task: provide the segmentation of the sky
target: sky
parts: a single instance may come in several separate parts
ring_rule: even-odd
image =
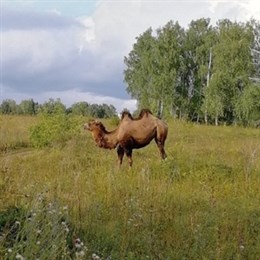
[[[59,98],[68,107],[77,102],[85,101],[91,104],[95,103],[100,104],[104,103],[114,105],[119,113],[125,108],[133,112],[136,108],[136,102],[127,92],[123,72],[125,68],[124,59],[132,49],[137,37],[150,27],[155,30],[163,26],[171,20],[186,28],[192,20],[203,18],[210,18],[212,26],[220,19],[228,18],[232,21],[243,22],[253,18],[260,20],[260,0],[232,0],[228,1],[206,0],[95,0],[0,0],[0,103],[5,99],[14,99],[18,104],[22,100],[33,98],[37,102],[42,103],[51,98]]]

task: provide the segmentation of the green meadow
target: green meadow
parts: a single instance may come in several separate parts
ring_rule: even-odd
[[[46,146],[35,147],[31,137],[31,130],[39,121],[40,117],[10,116],[0,116],[0,259],[170,259],[260,259],[260,130],[232,126],[206,126],[168,119],[169,133],[166,143],[167,160],[162,162],[154,142],[142,149],[133,151],[133,168],[129,168],[126,157],[121,168],[117,167],[116,150],[103,150],[95,146],[90,133],[83,130],[82,125],[88,119],[78,118],[68,122],[78,124],[77,131],[71,132],[69,137],[57,139]],[[106,119],[102,121],[110,131],[116,127],[115,120]]]

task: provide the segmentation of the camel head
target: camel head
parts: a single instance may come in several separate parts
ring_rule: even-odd
[[[104,135],[108,133],[104,126],[100,121],[96,120],[92,120],[85,124],[84,125],[84,129],[89,131],[91,132],[93,137],[95,141],[97,146],[102,148],[106,148],[107,145],[106,144],[104,137]]]
[[[84,124],[84,129],[89,131],[92,132],[96,131],[101,132],[106,132],[106,130],[104,126],[100,121],[96,120],[93,120],[89,121],[90,122]]]

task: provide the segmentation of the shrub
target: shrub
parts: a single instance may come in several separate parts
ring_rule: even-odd
[[[81,126],[79,117],[72,117],[62,113],[60,114],[55,114],[51,115],[47,114],[41,114],[39,122],[35,125],[30,128],[30,139],[34,147],[40,148],[46,146],[52,146],[55,144],[62,144],[68,140],[74,135],[79,134],[80,130],[80,126]]]

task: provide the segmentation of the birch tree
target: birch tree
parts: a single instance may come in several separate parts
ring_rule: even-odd
[[[201,110],[204,98],[205,89],[209,83],[212,67],[212,47],[215,43],[216,39],[216,33],[214,28],[210,24],[210,19],[206,19],[202,18],[191,22],[188,29],[186,33],[185,50],[185,60],[187,73],[187,77],[188,77],[185,81],[187,85],[188,90],[189,108],[189,113],[191,118],[197,117],[197,122],[201,114]]]
[[[152,29],[150,28],[142,34],[136,38],[136,42],[133,46],[133,48],[127,57],[124,58],[124,62],[127,68],[124,71],[124,80],[127,84],[127,92],[131,94],[132,97],[138,100],[138,107],[153,107],[155,99],[156,99],[153,82],[154,68],[153,52],[155,43],[155,39],[152,35]]]
[[[228,20],[223,20],[218,22],[218,40],[213,50],[213,60],[214,64],[213,69],[213,74],[206,92],[206,99],[207,103],[215,104],[208,111],[211,116],[215,118],[215,122],[217,125],[220,116],[224,117],[228,123],[232,123],[236,117],[235,110],[236,103],[246,87],[249,83],[248,75],[252,73],[253,69],[251,57],[249,49],[251,38],[251,33],[248,27],[243,24],[233,23]]]

